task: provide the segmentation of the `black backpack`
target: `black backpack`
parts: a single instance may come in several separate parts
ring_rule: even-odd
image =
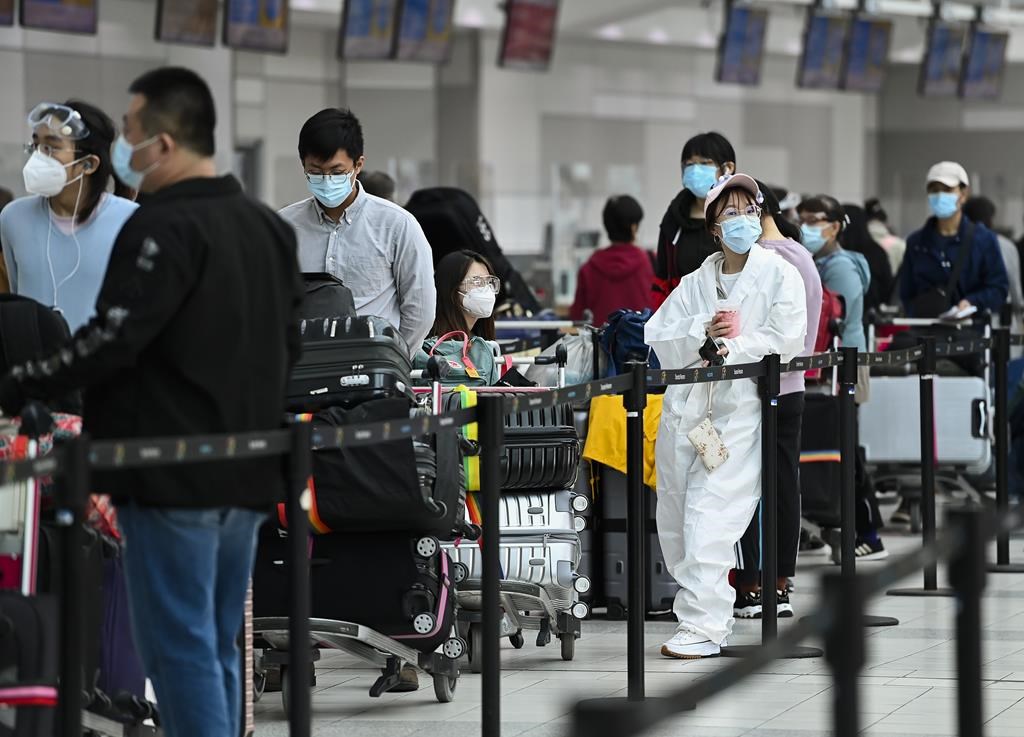
[[[30,298],[14,294],[0,294],[0,375],[6,374],[12,367],[34,360],[49,357],[70,340],[71,334],[67,323],[59,313]],[[53,410],[77,414],[81,412],[80,394],[76,393],[45,403]]]
[[[311,272],[302,274],[305,285],[305,295],[301,310],[301,319],[306,320],[321,318],[345,318],[357,316],[353,295],[350,289],[338,278],[330,274],[322,272]]]

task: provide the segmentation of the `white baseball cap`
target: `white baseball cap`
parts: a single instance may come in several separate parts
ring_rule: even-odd
[[[963,166],[958,163],[949,161],[944,161],[936,164],[930,168],[927,176],[926,185],[934,182],[938,182],[948,187],[954,188],[960,186],[970,186],[969,178],[967,173]]]
[[[749,193],[759,205],[765,200],[755,180],[747,174],[738,173],[731,175],[726,175],[720,178],[707,194],[704,207],[704,213],[706,217],[711,206],[724,192],[736,188],[741,189]]]

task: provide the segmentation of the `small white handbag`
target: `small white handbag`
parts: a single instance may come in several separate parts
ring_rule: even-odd
[[[714,386],[712,382],[708,387],[708,402],[707,415],[701,423],[687,434],[688,439],[694,447],[697,453],[701,458],[708,472],[712,472],[726,461],[729,457],[729,452],[712,423],[712,399]]]

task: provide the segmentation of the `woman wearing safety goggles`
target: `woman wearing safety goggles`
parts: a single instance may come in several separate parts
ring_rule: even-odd
[[[24,186],[29,196],[14,201],[0,213],[0,236],[12,293],[27,296],[62,313],[73,332],[91,318],[115,238],[136,207],[134,202],[106,191],[114,179],[110,150],[117,132],[111,119],[98,108],[78,100],[65,103],[40,103],[27,116],[30,141],[26,147],[28,158],[23,169]]]

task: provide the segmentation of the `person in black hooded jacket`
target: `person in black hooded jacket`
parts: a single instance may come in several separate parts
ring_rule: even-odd
[[[705,226],[703,211],[706,194],[720,177],[736,172],[736,157],[733,147],[725,137],[715,131],[696,135],[687,141],[682,151],[681,160],[683,188],[670,204],[662,220],[659,230],[655,276],[652,286],[652,308],[657,309],[685,275],[697,270],[707,257],[721,250]]]

